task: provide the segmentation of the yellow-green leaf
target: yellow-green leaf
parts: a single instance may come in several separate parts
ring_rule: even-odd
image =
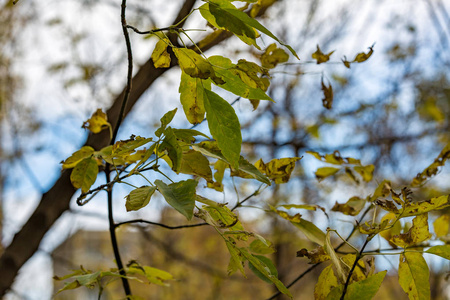
[[[442,215],[434,221],[433,226],[436,237],[444,237],[448,235],[450,231],[450,215]]]
[[[450,260],[450,245],[446,244],[448,245],[442,245],[434,246],[425,251],[427,253],[433,254],[444,258],[448,260]]]
[[[413,216],[421,214],[426,213],[432,210],[438,210],[450,206],[449,199],[449,195],[443,195],[438,197],[437,197],[426,200],[421,201],[412,203],[409,203],[404,209],[401,216],[404,217]]]
[[[97,109],[88,120],[83,123],[82,128],[85,128],[89,130],[93,133],[95,134],[100,132],[103,130],[111,127],[110,123],[107,120],[107,116],[101,109]]]
[[[270,254],[276,252],[271,242],[266,241],[266,243],[265,243],[259,239],[256,239],[252,241],[249,247],[249,250],[254,253],[261,254]]]
[[[332,246],[330,237],[331,231],[327,230],[327,233],[325,237],[324,245],[324,249],[326,253],[330,256],[331,261],[333,265],[333,268],[336,272],[338,278],[340,282],[345,282],[347,277],[347,272],[344,270],[343,265],[341,261],[335,251],[333,246]]]
[[[315,300],[323,300],[327,299],[327,295],[331,292],[332,289],[338,286],[338,281],[334,273],[331,265],[329,265],[322,271],[315,286],[314,293]]]
[[[294,169],[296,162],[302,158],[300,157],[291,157],[293,158],[288,158],[274,159],[269,162],[265,164],[262,159],[261,159],[255,163],[256,168],[260,170],[261,172],[266,174],[270,178],[268,179],[274,180],[276,184],[284,183],[288,182],[290,178],[291,174]]]
[[[154,182],[158,189],[158,190],[163,196],[167,202],[169,204],[178,211],[185,216],[188,220],[192,219],[196,198],[196,191],[197,181],[190,179],[174,183],[167,185],[161,180],[157,180]]]
[[[395,244],[403,248],[421,243],[422,242],[431,238],[431,234],[429,233],[428,220],[428,214],[424,213],[417,216],[413,219],[413,224],[407,233],[397,235],[392,237],[390,241]]]
[[[169,41],[166,37],[165,39],[159,40],[156,45],[154,50],[151,56],[151,58],[154,64],[155,68],[168,68],[170,65],[171,60],[170,55],[167,51],[167,49]]]
[[[202,122],[204,118],[205,114],[204,99],[204,89],[210,89],[211,84],[207,81],[203,81],[198,78],[194,78],[188,75],[184,72],[181,72],[181,80],[179,88],[180,98],[181,103],[187,119],[191,124],[197,124]]]
[[[217,205],[213,206],[206,206],[202,207],[203,210],[208,212],[208,213],[214,221],[215,223],[214,225],[219,228],[227,228],[231,230],[239,231],[243,231],[244,229],[238,218],[229,208],[224,205]]]
[[[370,57],[373,53],[373,49],[374,45],[372,45],[369,49],[368,53],[361,52],[356,55],[354,60],[352,61],[354,62],[361,63],[369,59]]]
[[[330,260],[330,256],[327,254],[322,246],[320,246],[310,251],[304,248],[298,251],[297,252],[296,256],[299,257],[306,257],[310,260],[308,264],[314,264]]]
[[[76,165],[72,171],[70,178],[72,185],[76,188],[81,188],[82,192],[86,193],[95,182],[97,177],[98,172],[98,168],[97,161],[92,156],[86,158],[82,160]]]
[[[272,261],[268,258],[264,256],[258,255],[251,255],[260,261],[269,271],[270,274],[275,277],[278,277],[278,273],[276,268]],[[268,283],[272,283],[273,282],[262,273],[251,263],[249,265],[249,269],[259,278],[264,281]]]
[[[206,139],[210,139],[208,136],[199,131],[192,129],[178,129],[172,128],[172,130],[178,140],[180,140],[186,143],[193,143],[196,141],[195,137],[198,136],[202,136],[206,138]]]
[[[250,178],[254,178],[261,182],[266,184],[270,186],[272,184],[271,183],[268,177],[267,177],[263,174],[253,165],[241,156],[239,162],[239,166],[238,170],[250,176]],[[232,176],[234,176],[232,170]]]
[[[64,161],[60,162],[63,164],[63,169],[68,169],[73,168],[82,160],[93,155],[95,151],[92,147],[88,146],[83,146],[81,149],[75,152],[68,158]]]
[[[355,165],[354,170],[361,175],[364,181],[369,182],[372,180],[373,174],[375,168],[374,165],[370,164],[372,165],[362,166],[356,166]]]
[[[324,54],[319,47],[319,45],[317,45],[317,51],[312,54],[312,58],[316,60],[317,62],[317,64],[325,63],[325,62],[329,61],[330,57],[334,52],[334,51],[329,52],[328,54]]]
[[[166,112],[160,120],[161,124],[161,126],[155,131],[155,135],[158,137],[160,137],[164,132],[167,126],[173,119],[177,111],[177,108],[174,108],[176,109]]]
[[[371,300],[375,296],[378,291],[387,272],[388,271],[382,271],[367,278],[361,281],[351,283],[348,287],[346,294],[343,299],[346,300]],[[326,299],[332,300],[336,300],[340,299],[343,291],[343,285],[341,285],[331,291]]]
[[[366,200],[358,197],[352,197],[344,204],[340,204],[336,202],[332,209],[332,211],[337,211],[341,212],[346,215],[357,216],[364,207],[366,203]]]
[[[309,240],[318,244],[321,246],[324,246],[326,237],[325,233],[321,230],[313,223],[304,219],[302,219],[298,222],[291,222],[294,226],[301,230],[303,233]]]
[[[340,169],[341,168],[325,167],[321,167],[320,169],[319,167],[315,173],[315,175],[318,181],[320,181],[324,179],[337,173]]]
[[[194,150],[190,150],[183,153],[181,161],[181,166],[179,172],[185,174],[189,174],[199,176],[203,178],[208,182],[212,182],[212,172],[209,163],[208,159],[199,152]]]
[[[121,140],[116,142],[113,146],[111,152],[111,156],[116,157],[126,156],[132,153],[135,149],[144,145],[152,141],[152,138],[144,138],[139,136],[135,136],[133,135],[127,140]]]
[[[126,211],[135,211],[140,209],[146,206],[149,202],[152,196],[156,189],[156,187],[152,186],[144,186],[139,188],[138,188],[131,191],[130,194],[125,197],[126,201],[125,207],[126,206]]]
[[[134,261],[128,268],[127,273],[132,274],[137,274],[145,276],[148,281],[149,285],[151,283],[156,284],[162,286],[168,286],[168,284],[164,281],[173,280],[174,280],[173,276],[169,273],[165,271],[155,268],[147,266],[142,266],[138,264]]]
[[[370,196],[369,201],[373,202],[374,201],[381,197],[383,198],[389,195],[391,190],[391,185],[390,181],[386,180],[383,180],[378,186],[374,192],[373,195]]]
[[[194,78],[206,79],[210,78],[214,81],[219,83],[223,82],[220,78],[216,76],[215,72],[210,62],[205,59],[204,57],[197,53],[193,50],[185,48],[173,48],[174,53],[178,59],[179,65],[182,71]]]
[[[427,264],[421,253],[415,252],[407,252],[400,255],[399,270],[398,269],[399,278],[399,282],[402,288],[408,295],[409,299],[420,300],[426,300],[430,299],[430,294],[429,271]]]
[[[274,68],[278,65],[276,64],[282,63],[288,61],[289,57],[289,56],[283,49],[277,48],[276,44],[274,43],[267,47],[265,51],[261,56],[261,63],[264,68],[268,68],[270,69]]]
[[[205,90],[205,95],[204,100],[208,123],[211,134],[216,141],[223,155],[232,166],[234,168],[238,168],[239,163],[242,139],[239,120],[233,108],[230,104],[215,93],[207,90]]]
[[[171,127],[167,127],[165,131],[165,136],[163,141],[160,146],[159,145],[158,151],[162,152],[163,151],[167,151],[167,154],[170,159],[172,163],[172,168],[175,172],[179,172],[181,167],[183,152],[182,154],[182,149],[178,142],[174,133]]]

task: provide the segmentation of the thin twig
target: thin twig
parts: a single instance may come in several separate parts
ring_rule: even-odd
[[[116,223],[115,226],[116,228],[122,225],[136,223],[144,223],[161,227],[172,230],[186,228],[198,227],[203,226],[208,224],[206,223],[189,224],[176,226],[171,226],[160,223],[149,221],[141,219],[133,219],[135,220],[123,221],[125,222]]]
[[[181,28],[171,26],[162,28],[158,28],[153,30],[145,31],[141,31],[135,27],[130,25],[126,25],[126,28],[132,29],[135,32],[139,34],[152,34],[157,32],[174,30],[178,31],[183,29]]]

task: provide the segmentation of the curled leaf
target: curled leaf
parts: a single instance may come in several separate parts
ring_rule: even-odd
[[[107,120],[107,116],[101,109],[97,109],[88,120],[83,123],[82,128],[89,129],[92,133],[96,134],[107,128],[111,128],[110,124]]]
[[[323,92],[324,98],[322,99],[323,105],[326,109],[330,109],[332,108],[333,98],[333,92],[331,84],[330,84],[327,86],[324,84],[323,77],[321,83],[322,88],[321,88]]]
[[[312,56],[313,59],[316,59],[318,65],[319,64],[324,63],[328,61],[329,61],[330,57],[334,52],[334,51],[329,52],[328,54],[324,54],[321,50],[319,46],[318,44],[316,52],[313,53]]]

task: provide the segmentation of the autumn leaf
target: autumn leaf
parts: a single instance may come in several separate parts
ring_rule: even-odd
[[[431,234],[429,233],[428,220],[428,214],[424,213],[415,217],[413,220],[413,224],[407,233],[396,235],[391,238],[390,241],[395,244],[403,248],[404,248],[418,244],[431,238]]]
[[[436,237],[443,237],[447,236],[450,232],[450,215],[442,215],[434,221],[433,226]]]
[[[442,245],[434,246],[425,251],[427,253],[433,254],[444,258],[448,260],[450,260],[450,245],[446,244],[448,245]]]
[[[327,295],[331,292],[331,290],[339,285],[337,278],[334,273],[331,265],[330,265],[323,269],[321,273],[315,286],[314,293],[315,300],[325,300],[327,299]]]
[[[96,134],[100,132],[105,129],[110,128],[111,130],[111,126],[107,119],[107,115],[100,109],[97,109],[88,120],[83,123],[82,128],[89,129],[92,133]]]
[[[133,190],[125,197],[126,201],[125,207],[126,206],[126,211],[135,211],[140,209],[146,206],[149,202],[151,197],[157,188],[153,186],[144,186]]]
[[[265,51],[261,56],[261,63],[264,68],[268,68],[270,69],[274,68],[280,63],[282,63],[288,61],[289,57],[289,56],[283,49],[277,48],[276,44],[274,43],[267,47]]]
[[[255,163],[256,168],[266,175],[277,184],[284,183],[288,182],[290,178],[291,174],[294,169],[296,162],[302,158],[300,157],[291,157],[293,158],[288,158],[274,159],[269,162],[265,164],[262,159],[261,159]]]
[[[199,78],[195,78],[188,75],[184,72],[181,72],[181,80],[179,88],[180,98],[181,103],[187,119],[191,124],[197,124],[202,122],[205,116],[204,99],[205,89],[211,89],[211,85],[208,81],[203,81]]]
[[[88,146],[83,146],[81,149],[75,152],[68,158],[64,161],[61,162],[63,166],[62,165],[63,169],[67,169],[74,168],[78,163],[84,159],[93,155],[95,151],[92,147]]]
[[[320,181],[324,179],[337,173],[340,169],[341,168],[325,167],[321,167],[316,170],[315,175],[318,181]]]
[[[163,196],[167,202],[169,204],[178,211],[185,216],[188,220],[192,219],[194,206],[195,206],[197,181],[190,179],[174,183],[167,185],[161,180],[157,180],[154,182],[158,189],[158,190]]]
[[[296,256],[299,257],[306,257],[310,260],[308,264],[314,264],[330,260],[330,256],[327,254],[322,246],[320,246],[310,251],[304,248],[298,251],[297,252]]]
[[[364,207],[366,203],[366,200],[358,197],[352,197],[344,204],[340,204],[336,202],[332,209],[332,211],[337,211],[341,212],[346,215],[357,216]]]
[[[421,253],[415,252],[406,252],[400,255],[400,259],[398,272],[399,280],[400,285],[404,291],[409,295],[409,299],[413,299],[422,300],[430,299],[430,294],[429,271],[427,264]]]
[[[373,53],[373,48],[375,44],[370,47],[368,53],[363,53],[365,52],[358,53],[355,57],[355,58],[352,62],[362,63],[363,62],[369,59]]]
[[[317,49],[316,52],[313,53],[312,56],[313,59],[316,59],[318,65],[319,64],[324,63],[328,61],[329,61],[330,57],[334,52],[334,51],[329,52],[328,54],[324,54],[319,47],[319,45],[317,45]]]
[[[76,188],[81,188],[81,191],[84,193],[88,192],[91,186],[95,183],[97,176],[98,172],[98,168],[97,161],[91,156],[84,159],[77,163],[72,172],[70,176],[70,181],[71,179],[72,185]]]
[[[215,82],[219,84],[224,83],[222,79],[216,75],[214,69],[209,61],[202,56],[191,49],[183,48],[173,48],[174,53],[178,60],[179,65],[182,71],[190,76],[194,78],[205,79],[211,78]]]
[[[324,84],[323,77],[322,78],[321,84],[322,88],[321,88],[323,92],[324,98],[322,99],[323,105],[325,108],[330,109],[332,108],[333,98],[333,90],[331,84],[330,84],[327,86]]]
[[[169,40],[166,38],[158,41],[153,52],[151,56],[151,58],[154,64],[155,68],[168,68],[170,65],[171,60],[170,55],[167,51],[168,43],[169,45]]]

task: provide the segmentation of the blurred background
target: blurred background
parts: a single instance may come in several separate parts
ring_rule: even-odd
[[[269,94],[276,103],[261,102],[256,110],[248,100],[240,99],[234,105],[243,129],[243,154],[254,164],[260,157],[266,162],[273,158],[302,156],[289,183],[270,187],[248,201],[247,205],[264,209],[240,208],[238,214],[248,230],[252,229],[271,240],[277,251],[271,256],[279,271],[279,277],[286,285],[308,268],[306,259],[296,258],[296,251],[312,246],[298,230],[283,220],[264,211],[268,204],[317,204],[330,211],[336,201],[341,203],[353,196],[367,197],[386,178],[399,190],[430,165],[450,139],[450,2],[440,0],[372,1],[280,0],[274,2],[259,21],[298,52],[300,60],[293,58],[273,70]],[[88,133],[80,126],[98,108],[107,109],[115,97],[124,88],[126,79],[126,50],[121,29],[119,1],[101,0],[21,0],[14,6],[11,1],[0,0],[0,218],[1,252],[31,215],[41,198],[61,174],[60,162],[82,146]],[[251,275],[245,281],[239,273],[228,278],[226,271],[229,257],[223,242],[213,229],[205,227],[179,230],[129,225],[119,229],[119,240],[125,261],[134,259],[172,273],[177,280],[168,287],[138,285],[133,289],[145,299],[266,299],[276,292],[272,286]],[[109,239],[105,194],[100,194],[86,206],[78,207],[75,201],[45,236],[38,250],[22,269],[6,299],[50,299],[63,284],[52,281],[52,276],[66,274],[82,265],[87,269],[95,270],[115,267]],[[142,96],[126,119],[118,137],[125,139],[132,134],[151,137],[164,112],[179,107],[173,127],[186,128],[190,126],[182,112],[178,91],[180,72],[176,67],[157,79]],[[337,150],[344,156],[360,159],[363,164],[376,166],[372,183],[356,183],[343,173],[318,182],[313,173],[323,164],[304,152],[332,153]],[[169,26],[184,1],[134,0],[127,3],[127,23],[143,30]],[[124,199],[131,187],[118,186],[115,190],[115,214],[118,221],[140,218],[171,225],[184,224],[183,219],[156,197],[142,211],[126,213]],[[259,189],[259,184],[250,180],[225,179],[223,192],[205,191],[209,198],[232,205]],[[377,299],[407,299],[397,280],[398,257],[380,257],[376,261],[379,270],[389,269],[387,276]],[[448,280],[450,269],[448,261],[426,257],[430,267],[432,299],[450,299]],[[235,38],[231,38],[207,51],[206,55],[226,55],[236,62],[241,58],[257,62],[262,52],[251,48]],[[301,214],[323,230],[329,227],[337,230],[345,237],[351,229],[355,218],[331,212],[328,218],[320,211]],[[450,192],[450,169],[447,164],[428,184],[414,190],[413,199],[426,199]],[[135,71],[150,58],[157,38],[131,34]],[[322,268],[318,267],[291,287],[295,299],[312,299],[316,280]],[[197,41],[212,31],[196,10],[189,18],[185,26],[192,40]],[[56,299],[97,299],[97,291],[81,288],[74,292],[63,292]],[[333,87],[334,101],[330,111],[322,106],[321,80]],[[350,61],[360,52],[368,52],[372,46],[374,53],[366,62],[346,68],[341,60],[345,57]],[[325,54],[335,50],[328,63],[318,65],[311,57],[318,45]],[[114,283],[105,289],[102,299],[121,299],[121,285]],[[369,246],[375,249],[386,247],[387,243],[375,239]],[[273,41],[263,35],[258,43],[264,49]],[[430,223],[440,215],[450,213],[448,209],[430,216]],[[202,124],[195,129],[208,133],[207,125]],[[232,103],[236,98],[230,94],[222,95]],[[352,241],[356,246],[361,244],[357,236]],[[95,184],[103,184],[102,175]]]

